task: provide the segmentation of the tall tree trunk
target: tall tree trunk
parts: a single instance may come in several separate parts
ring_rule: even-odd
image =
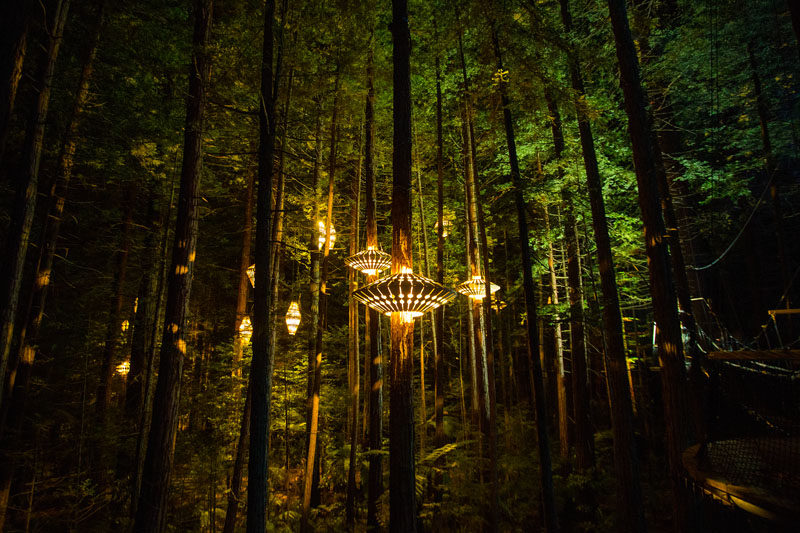
[[[355,522],[356,473],[357,469],[357,457],[359,406],[360,361],[359,354],[358,302],[353,296],[353,292],[358,289],[358,272],[352,268],[348,270],[349,292],[348,304],[349,318],[349,338],[348,369],[350,400],[349,418],[350,444],[346,504],[346,522],[352,526]],[[350,256],[358,253],[358,246],[361,182],[361,154],[360,140],[358,144],[359,155],[352,188],[350,231]]]
[[[100,423],[104,423],[107,412],[111,405],[112,382],[114,371],[114,361],[120,337],[122,310],[125,299],[124,291],[127,274],[127,266],[131,243],[130,235],[133,222],[133,213],[135,205],[136,191],[134,184],[129,184],[126,197],[123,201],[124,211],[122,234],[116,260],[116,269],[112,285],[113,305],[108,316],[106,326],[104,351],[100,372],[100,382],[97,390],[96,401],[97,419]]]
[[[242,375],[241,363],[245,346],[245,342],[240,333],[240,326],[246,314],[247,301],[249,290],[249,280],[246,272],[251,263],[252,220],[253,214],[253,202],[255,194],[255,172],[248,170],[246,174],[246,191],[244,203],[244,215],[237,295],[234,336],[233,366],[232,371],[233,376],[238,377]]]
[[[69,0],[58,0],[55,4],[53,18],[48,29],[50,35],[46,54],[37,77],[37,87],[38,93],[29,120],[22,155],[21,169],[17,175],[16,196],[6,239],[4,259],[0,268],[0,405],[6,401],[6,394],[4,389],[6,371],[9,361],[25,261],[36,202],[41,156],[55,66],[63,38],[63,33],[69,7]],[[2,499],[0,495],[0,509],[2,509]]]
[[[391,318],[390,400],[390,507],[389,528],[391,532],[413,533],[417,531],[415,483],[413,389],[413,321],[405,321],[400,313],[392,313]],[[411,164],[412,160],[410,62],[411,42],[409,29],[407,0],[392,0],[393,80],[393,178],[391,215],[393,227],[392,262],[392,274],[398,274],[413,267],[412,242]]]
[[[239,504],[241,500],[241,489],[245,459],[247,455],[252,404],[252,397],[249,385],[246,391],[245,403],[240,424],[240,429],[236,449],[229,490],[225,522],[223,529],[223,533],[234,533]]]
[[[208,51],[213,5],[212,0],[197,0],[194,5],[194,27],[184,141],[184,153],[176,225],[171,264],[168,275],[166,304],[159,371],[154,400],[152,420],[143,470],[141,492],[134,522],[134,531],[149,532],[163,530],[167,509],[166,505],[177,429],[180,386],[186,347],[186,319],[193,276],[197,236],[199,181],[202,164],[202,140],[207,83],[210,75],[210,59]]]
[[[71,176],[77,142],[77,126],[88,97],[88,89],[102,26],[104,1],[100,3],[87,54],[80,74],[77,91],[59,155],[57,177],[53,182],[49,196],[49,207],[43,233],[43,243],[40,248],[35,277],[26,315],[27,319],[19,335],[19,356],[14,358],[17,364],[8,369],[8,386],[9,402],[4,404],[0,427],[4,426],[7,416],[16,417],[17,421],[9,421],[10,427],[16,427],[21,420],[22,415],[42,322],[57,239],[59,234],[65,199],[66,188]]]
[[[275,101],[273,90],[273,68],[274,0],[267,0],[264,9],[264,32],[260,71],[258,173],[258,187],[257,191],[254,308],[252,347],[253,351],[250,376],[251,401],[248,476],[247,533],[263,533],[266,527],[266,507],[268,500],[268,448],[272,378],[271,329],[270,312],[271,306],[271,274],[270,267],[272,260],[271,229],[274,150],[276,128]]]
[[[366,307],[365,329],[366,333],[365,359],[369,362],[368,374],[369,394],[368,448],[371,453],[369,459],[367,517],[367,526],[369,530],[377,530],[380,526],[378,515],[380,497],[383,491],[383,463],[381,455],[383,422],[383,369],[380,340],[380,314],[370,307]],[[374,159],[375,131],[374,109],[375,101],[374,78],[374,29],[373,29],[367,58],[366,77],[367,95],[365,105],[365,142],[364,159],[365,163],[366,241],[367,247],[378,248]],[[367,282],[371,283],[377,280],[377,276],[367,276]]]
[[[437,175],[437,250],[436,281],[444,285],[444,216],[443,212],[444,198],[443,140],[442,113],[442,98],[440,60],[437,53],[436,60],[436,117],[437,153],[436,157]],[[434,333],[437,349],[434,361],[434,395],[435,425],[436,429],[435,438],[435,447],[442,447],[445,443],[444,424],[444,322],[445,306],[440,306],[435,311]]]
[[[548,237],[548,270],[549,302],[556,310],[553,314],[552,338],[556,381],[557,420],[561,458],[566,463],[569,458],[569,422],[567,396],[567,390],[563,346],[563,338],[561,324],[561,318],[557,310],[559,303],[557,280],[555,268],[554,249],[551,237]],[[546,199],[543,203],[546,233],[550,236],[551,228],[548,209]]]
[[[511,176],[517,213],[519,235],[522,259],[523,281],[527,317],[528,363],[531,370],[537,433],[540,468],[540,480],[545,528],[548,533],[553,533],[559,530],[552,476],[552,466],[547,426],[547,413],[541,363],[538,357],[533,357],[532,348],[537,345],[538,335],[536,320],[536,302],[532,268],[532,256],[530,248],[527,218],[513,126],[513,120],[506,88],[501,82],[500,90],[510,164]],[[504,69],[497,34],[493,32],[493,41],[498,69]]]
[[[315,473],[318,468],[319,457],[318,448],[319,405],[320,397],[322,356],[323,348],[323,335],[327,327],[327,304],[328,300],[327,283],[329,271],[329,261],[331,241],[331,230],[333,223],[333,207],[336,163],[338,103],[340,71],[337,65],[335,82],[331,126],[331,134],[329,156],[329,172],[327,206],[327,214],[325,226],[325,239],[322,251],[322,260],[319,290],[319,318],[316,331],[315,354],[313,380],[311,395],[310,431],[304,483],[302,510],[301,530],[306,532],[309,528],[309,514],[312,503],[312,491],[318,490],[319,474]]]
[[[621,0],[608,0],[609,8],[614,35],[620,72],[620,84],[623,92],[632,146],[639,193],[639,203],[644,229],[650,279],[650,288],[655,317],[659,330],[659,345],[666,430],[666,444],[674,501],[676,531],[685,531],[687,526],[688,497],[683,483],[681,457],[685,443],[683,426],[684,366],[681,334],[674,287],[672,281],[663,220],[661,216],[657,183],[655,147],[651,143],[652,135],[639,74],[638,62],[628,23],[625,2]]]
[[[16,94],[19,82],[22,76],[22,70],[27,48],[27,39],[30,20],[30,2],[26,0],[15,2],[4,2],[0,10],[0,162],[2,162],[4,153],[5,143],[9,129],[10,119],[14,109]]]
[[[579,62],[574,56],[569,56],[569,64],[571,84],[576,93],[576,109],[591,210],[601,288],[602,315],[605,347],[606,384],[610,403],[618,503],[618,508],[624,531],[645,532],[645,525],[639,468],[633,430],[633,416],[626,370],[626,360],[623,340],[621,315],[614,264],[602,192],[602,184],[591,127],[585,108],[582,104],[585,93]],[[572,23],[568,0],[560,0],[562,20],[566,31],[572,31]]]

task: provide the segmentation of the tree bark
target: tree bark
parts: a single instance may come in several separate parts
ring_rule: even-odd
[[[625,2],[621,0],[608,0],[609,8],[614,35],[620,72],[620,80],[628,121],[639,193],[639,203],[644,229],[650,279],[650,288],[656,322],[659,329],[659,356],[661,367],[666,433],[666,444],[674,501],[675,531],[685,531],[687,526],[688,498],[682,478],[681,456],[685,443],[683,426],[684,388],[684,366],[681,333],[676,304],[676,296],[671,276],[669,256],[665,239],[665,227],[661,216],[657,183],[655,150],[659,147],[651,145],[652,133],[639,74],[639,68],[636,52],[629,28]]]
[[[533,356],[532,347],[536,346],[538,339],[535,290],[532,269],[532,256],[530,248],[526,209],[517,153],[510,103],[505,86],[501,83],[500,90],[510,164],[511,176],[517,213],[523,272],[523,286],[525,298],[527,319],[528,363],[531,370],[537,433],[540,468],[540,482],[545,530],[549,533],[553,533],[559,530],[552,476],[552,466],[547,426],[547,413],[541,363],[538,357]],[[504,68],[497,35],[493,32],[494,49],[499,70]]]
[[[320,283],[319,288],[319,318],[316,331],[315,354],[313,378],[313,384],[311,392],[310,435],[308,441],[308,449],[304,482],[301,527],[301,531],[309,531],[309,514],[312,503],[312,492],[318,489],[319,480],[318,467],[319,458],[318,445],[319,410],[321,379],[321,371],[323,347],[323,335],[327,327],[327,306],[328,298],[327,285],[329,270],[329,261],[331,241],[331,230],[333,223],[333,207],[337,149],[338,105],[340,72],[337,65],[335,82],[331,126],[331,134],[329,156],[329,172],[327,206],[327,212],[325,228],[325,240],[323,245]]]
[[[36,204],[40,164],[55,66],[63,38],[63,33],[69,7],[69,0],[58,0],[55,5],[46,54],[37,77],[37,88],[38,92],[29,120],[21,160],[21,169],[17,175],[16,196],[6,239],[4,259],[0,269],[0,404],[5,403],[6,395],[4,388],[6,371],[9,361],[25,261]]]
[[[379,502],[383,489],[383,461],[379,452],[382,446],[383,416],[383,369],[380,340],[380,314],[370,307],[366,307],[365,329],[366,333],[365,350],[365,358],[368,363],[368,373],[365,377],[369,384],[368,406],[369,414],[368,448],[371,453],[369,459],[367,517],[367,528],[372,531],[379,529]],[[374,28],[367,57],[366,78],[367,95],[365,105],[365,142],[364,159],[365,163],[366,241],[367,247],[378,247],[374,159],[375,133],[374,107],[375,103],[374,76]],[[373,283],[378,276],[367,276],[367,283]]]
[[[359,419],[360,375],[358,316],[358,303],[352,293],[358,289],[358,272],[350,267],[348,272],[349,290],[348,304],[349,332],[348,369],[350,400],[349,418],[350,444],[346,502],[346,521],[352,526],[355,522],[356,476],[357,466],[358,424]],[[350,255],[354,255],[358,252],[361,181],[361,152],[359,143],[359,156],[352,187],[350,231]]]
[[[436,118],[437,152],[436,158],[437,174],[437,256],[436,281],[444,285],[444,216],[443,212],[444,196],[443,141],[442,112],[442,97],[440,63],[439,55],[436,55]],[[435,436],[435,447],[442,447],[445,443],[444,420],[444,322],[445,306],[440,306],[435,311],[434,333],[437,347],[434,362],[434,368]]]
[[[392,313],[391,320],[390,394],[390,509],[389,528],[391,532],[415,533],[418,529],[417,524],[415,484],[413,389],[413,321],[404,321],[399,313]],[[413,267],[412,244],[411,162],[412,157],[410,58],[411,48],[407,0],[393,0],[391,29],[393,46],[393,179],[391,212],[393,228],[392,261],[392,274],[398,274]]]
[[[3,159],[5,144],[9,128],[10,119],[14,109],[16,95],[19,82],[22,76],[22,69],[27,49],[27,39],[30,20],[30,2],[26,0],[15,2],[4,2],[0,10],[0,163]]]
[[[258,187],[257,191],[254,308],[252,347],[253,351],[250,376],[251,400],[248,477],[247,522],[246,527],[247,533],[263,533],[266,527],[266,508],[268,500],[268,449],[272,376],[272,332],[270,319],[272,274],[270,268],[272,261],[272,200],[274,153],[276,126],[275,101],[273,90],[273,68],[274,0],[267,0],[264,9],[264,32],[260,70],[258,172]]]
[[[646,530],[644,517],[639,468],[633,430],[633,415],[627,378],[621,316],[614,264],[602,192],[602,180],[599,170],[591,126],[582,102],[585,92],[579,61],[573,56],[568,58],[571,82],[575,95],[576,109],[595,239],[601,288],[602,315],[605,347],[606,384],[610,403],[618,503],[618,508],[624,530],[632,532],[642,532]],[[568,0],[561,0],[562,21],[567,32],[573,30]]]
[[[210,59],[208,51],[213,5],[212,0],[197,0],[194,5],[194,28],[184,140],[184,153],[172,258],[167,285],[167,296],[158,380],[155,393],[152,420],[143,470],[141,492],[133,527],[134,531],[149,532],[164,530],[167,507],[167,500],[177,426],[181,379],[186,348],[186,318],[193,276],[197,234],[197,200],[199,196],[199,181],[202,164],[202,138],[207,84],[210,73]]]
[[[252,220],[253,216],[253,202],[255,194],[255,172],[247,170],[246,175],[246,192],[244,204],[244,220],[242,234],[242,241],[236,307],[236,314],[234,328],[234,346],[232,375],[240,378],[242,374],[241,364],[245,343],[240,334],[240,328],[242,321],[246,315],[246,309],[249,290],[249,280],[246,272],[251,263]]]

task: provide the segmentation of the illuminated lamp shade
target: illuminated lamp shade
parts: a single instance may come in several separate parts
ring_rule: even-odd
[[[318,221],[318,250],[323,250],[326,238],[326,224],[322,221]],[[333,248],[336,238],[336,233],[335,228],[331,224],[330,233],[330,248]]]
[[[129,328],[130,324],[128,320],[124,320],[121,325],[121,328],[122,332],[126,332]]]
[[[252,286],[254,287],[255,285],[255,264],[254,264],[247,268],[246,273],[249,279]]]
[[[479,276],[474,276],[469,280],[462,283],[456,287],[457,291],[475,300],[482,300],[486,294],[486,290],[484,278],[478,275]],[[501,288],[494,283],[490,283],[490,288],[492,295]]]
[[[404,268],[403,272],[385,277],[354,292],[353,296],[362,303],[387,315],[394,313],[401,313],[403,321],[408,322],[450,301],[455,297],[456,293],[450,289],[428,278],[414,274],[410,269]]]
[[[239,336],[243,339],[245,343],[249,343],[253,333],[253,327],[249,316],[244,316],[240,324],[239,329]]]
[[[130,369],[130,362],[126,360],[116,366],[116,372],[121,375],[125,376],[129,373]]]
[[[451,221],[447,219],[443,219],[443,237],[447,237],[449,234],[449,229],[452,225]],[[434,229],[438,231],[438,220],[437,220],[434,225]]]
[[[299,326],[301,319],[301,314],[298,301],[293,301],[290,305],[285,318],[288,331],[290,336],[294,336]]]
[[[507,304],[505,301],[493,296],[492,299],[492,309],[499,312],[499,311],[507,306]]]
[[[350,267],[367,275],[373,276],[379,273],[380,271],[385,270],[391,266],[391,255],[376,249],[370,245],[367,250],[359,252],[356,254],[345,259],[345,263]]]

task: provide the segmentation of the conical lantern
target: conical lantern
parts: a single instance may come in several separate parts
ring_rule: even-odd
[[[130,361],[126,360],[116,366],[116,372],[122,376],[124,377],[125,376],[129,373],[130,369]]]
[[[479,275],[478,276],[474,276],[469,280],[462,283],[456,287],[457,291],[475,300],[482,300],[486,295],[485,279]],[[501,288],[494,283],[490,283],[490,288],[492,295]]]
[[[318,231],[319,235],[318,240],[318,247],[321,251],[324,247],[326,236],[326,224],[322,221],[318,221]],[[330,230],[330,248],[333,248],[336,238],[336,233],[335,229],[333,225],[331,225]]]
[[[255,285],[255,264],[254,264],[247,268],[246,273],[249,279],[252,286],[254,287]]]
[[[124,320],[121,324],[121,331],[124,332],[128,331],[130,324],[128,320]]]
[[[240,324],[239,329],[239,336],[243,339],[245,343],[249,343],[253,333],[253,327],[249,316],[244,316]]]
[[[354,292],[353,296],[362,303],[387,315],[394,313],[401,313],[404,321],[408,322],[448,302],[454,298],[456,293],[448,288],[428,278],[414,274],[410,269],[404,267],[403,272],[385,277]]]
[[[352,268],[361,272],[367,275],[373,276],[379,273],[380,271],[385,270],[391,266],[391,255],[376,249],[371,245],[367,250],[359,252],[356,254],[345,259],[345,263]]]
[[[301,314],[298,301],[293,301],[290,305],[285,318],[289,334],[293,336],[296,332],[299,326],[301,319]]]

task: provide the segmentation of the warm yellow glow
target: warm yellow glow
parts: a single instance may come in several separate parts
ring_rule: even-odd
[[[320,251],[324,248],[326,237],[326,223],[322,221],[318,221],[318,230],[319,234],[318,241],[318,247]],[[331,223],[330,230],[330,239],[329,248],[333,248],[336,238],[336,232],[334,227]]]
[[[253,333],[253,328],[249,316],[245,316],[242,320],[239,327],[239,333],[240,337],[245,343],[249,343]]]
[[[401,266],[400,274],[408,274],[413,273],[412,268],[411,268],[407,266]]]
[[[301,313],[299,308],[299,304],[297,301],[293,301],[290,305],[288,310],[286,314],[286,322],[288,331],[291,336],[295,335],[300,323],[301,319]]]
[[[136,297],[134,303],[133,312],[136,313],[138,309],[138,297]]]
[[[390,316],[396,314],[400,316],[403,323],[413,322],[415,318],[422,316],[423,314],[422,312],[414,311],[409,312],[399,312],[395,313],[389,312],[385,313],[386,316]]]
[[[377,250],[374,246],[370,246],[365,250],[357,253],[345,259],[345,263],[350,267],[363,273],[369,276],[374,276],[391,266],[391,256],[384,252]]]
[[[448,229],[451,225],[452,227],[452,223],[449,219],[444,219],[443,222],[442,227],[443,225],[442,235],[445,239],[449,234],[449,230]],[[437,220],[434,225],[434,227],[437,231],[438,233],[438,229],[439,225]]]
[[[116,372],[121,375],[125,376],[129,373],[130,369],[130,362],[126,360],[126,361],[123,362],[116,366]]]
[[[252,286],[254,287],[255,283],[255,264],[254,264],[247,268],[246,273],[249,279]]]
[[[121,329],[123,333],[124,332],[128,331],[130,324],[128,320],[124,320],[121,325]]]
[[[479,275],[471,276],[471,279],[459,285],[456,290],[474,300],[483,300],[486,295],[486,288],[484,278]],[[501,288],[494,283],[490,283],[490,292],[493,294]]]

